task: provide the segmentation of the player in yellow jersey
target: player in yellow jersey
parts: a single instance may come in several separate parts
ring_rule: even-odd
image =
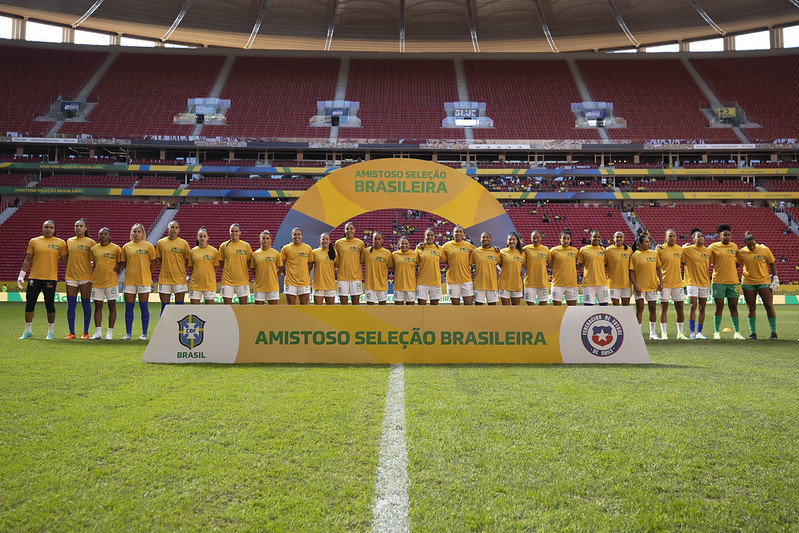
[[[283,246],[280,253],[283,263],[283,268],[285,273],[284,282],[284,292],[288,304],[292,305],[296,303],[307,306],[310,298],[311,290],[309,274],[313,264],[313,254],[310,246],[302,242],[303,234],[301,228],[293,228],[291,232],[292,242]]]
[[[500,250],[500,258],[499,265],[501,270],[498,283],[498,295],[502,305],[520,305],[523,295],[523,288],[521,271],[524,263],[525,257],[521,241],[515,232],[512,232],[507,235],[506,242],[507,246]]]
[[[137,295],[139,300],[139,306],[141,315],[142,333],[138,340],[146,340],[149,326],[149,309],[148,305],[149,295],[152,290],[152,271],[156,261],[156,251],[154,246],[146,240],[145,228],[142,224],[138,223],[132,226],[130,234],[131,241],[122,246],[122,258],[120,262],[120,270],[124,270],[123,289],[125,308],[125,319],[126,333],[120,340],[131,340],[134,317],[134,308]]]
[[[363,291],[361,256],[364,246],[363,241],[355,237],[355,226],[351,221],[344,224],[345,237],[337,240],[335,244],[337,275],[337,292],[341,305],[347,305],[349,299],[353,305],[358,305]]]
[[[234,296],[238,297],[239,304],[246,305],[250,294],[249,281],[249,265],[252,255],[252,250],[249,243],[240,239],[241,229],[239,224],[235,223],[229,227],[230,239],[221,244],[219,250],[219,260],[222,270],[221,293],[224,303],[228,305],[232,304]]]
[[[576,261],[578,250],[571,245],[572,236],[570,230],[566,229],[560,233],[560,245],[552,248],[550,251],[550,257],[549,266],[552,272],[552,303],[556,306],[560,306],[564,298],[569,306],[577,305],[578,293],[576,270]]]
[[[252,253],[250,265],[253,272],[254,282],[254,304],[263,306],[266,301],[270,305],[275,305],[279,303],[279,283],[278,276],[283,270],[283,261],[281,253],[272,247],[272,234],[265,229],[259,236],[260,248]]]
[[[373,305],[376,303],[380,305],[386,305],[388,293],[388,269],[394,267],[392,252],[383,247],[383,235],[379,232],[373,232],[372,237],[372,246],[365,249],[362,253],[362,261],[365,266],[366,275],[365,284],[366,299],[367,305]]]
[[[318,305],[324,304],[331,305],[335,304],[336,296],[336,285],[335,262],[336,254],[335,247],[331,245],[331,238],[329,233],[322,233],[320,236],[320,247],[313,250],[313,259],[312,267],[313,273],[312,286],[314,303]]]
[[[176,305],[182,305],[187,291],[187,273],[186,268],[190,253],[190,247],[187,241],[179,237],[180,227],[178,222],[174,220],[168,224],[168,236],[157,241],[156,248],[157,259],[160,265],[158,280],[158,290],[161,303],[161,313],[168,304],[173,293]]]
[[[698,228],[692,228],[691,233],[693,244],[684,246],[682,261],[684,265],[684,274],[687,294],[689,298],[689,325],[690,339],[703,340],[707,338],[702,332],[705,318],[706,303],[710,295],[710,280],[709,273],[710,251],[704,245],[705,238],[703,232]]]
[[[90,250],[97,243],[89,235],[88,223],[82,218],[75,222],[75,236],[67,240],[68,258],[65,279],[68,306],[67,311],[67,318],[70,333],[66,336],[65,340],[76,339],[75,324],[77,301],[77,297],[80,292],[84,322],[83,333],[79,339],[86,341],[89,337],[88,331],[92,316],[91,293],[91,281],[92,275]]]
[[[610,298],[613,305],[617,306],[621,305],[628,306],[632,295],[632,288],[629,276],[629,262],[633,252],[632,248],[628,246],[624,243],[625,238],[623,232],[618,231],[614,233],[614,245],[608,246],[605,250],[605,263],[608,275]]]
[[[438,305],[441,295],[441,262],[446,262],[446,252],[435,241],[435,233],[432,228],[428,228],[425,232],[424,243],[419,245],[417,249],[419,257],[419,268],[418,272],[416,294],[418,305],[425,305],[429,299],[430,305]]]
[[[531,244],[524,246],[523,251],[525,258],[524,264],[525,274],[523,282],[524,286],[524,299],[527,305],[535,305],[537,300],[539,306],[546,306],[550,296],[550,286],[547,265],[550,259],[551,255],[549,248],[541,244],[542,240],[542,235],[537,229],[531,232]]]
[[[665,233],[664,245],[658,246],[657,252],[660,259],[663,276],[663,287],[660,298],[661,307],[660,316],[661,340],[667,340],[667,315],[669,303],[669,299],[673,300],[676,313],[677,339],[682,340],[689,340],[684,334],[684,296],[682,268],[684,248],[676,244],[677,236],[675,229],[668,229]]]
[[[777,273],[774,256],[768,247],[758,244],[753,234],[747,232],[745,236],[745,247],[738,251],[738,261],[743,264],[742,288],[748,308],[748,323],[750,331],[750,339],[756,340],[756,312],[757,298],[759,295],[766,310],[771,333],[770,340],[777,340],[777,326],[776,313],[773,303],[773,291],[779,287],[779,280]]]
[[[474,286],[475,292],[474,303],[478,305],[486,304],[492,306],[496,305],[498,300],[498,288],[497,269],[500,259],[499,251],[491,245],[492,239],[491,234],[484,231],[481,235],[481,246],[472,251],[471,263],[475,265],[475,271]]]
[[[196,240],[196,245],[190,252],[190,257],[186,266],[190,269],[189,292],[189,299],[192,304],[200,304],[203,300],[206,305],[212,305],[215,299],[217,274],[219,267],[219,253],[217,249],[209,245],[209,235],[205,227],[198,229]]]
[[[442,246],[446,254],[447,260],[447,271],[446,276],[447,292],[453,305],[459,305],[462,297],[464,305],[472,305],[474,292],[470,261],[471,251],[475,248],[473,244],[465,240],[465,232],[463,226],[457,225],[453,229],[453,239]]]
[[[644,304],[646,300],[649,313],[650,340],[661,340],[656,333],[656,323],[657,303],[659,292],[662,288],[663,278],[659,256],[651,247],[651,238],[646,234],[640,234],[634,246],[634,252],[631,257],[629,266],[631,283],[634,290],[636,301],[636,312],[638,323],[642,323]]]
[[[605,250],[601,245],[601,233],[597,230],[590,230],[590,244],[582,247],[578,252],[577,259],[577,263],[583,266],[584,270],[583,279],[583,301],[585,306],[592,306],[595,300],[599,306],[607,306],[610,299],[608,280],[605,267]]]
[[[25,329],[19,340],[27,339],[33,336],[32,327],[36,303],[39,295],[43,292],[48,324],[48,332],[46,338],[51,341],[54,337],[54,332],[56,311],[55,306],[55,293],[58,275],[58,262],[67,262],[68,249],[65,241],[55,236],[56,229],[54,220],[46,220],[42,227],[42,236],[34,238],[29,241],[24,261],[17,281],[19,288],[22,288],[26,272],[30,269],[29,283],[26,290]]]
[[[738,303],[740,282],[737,271],[737,258],[738,248],[736,244],[731,242],[731,230],[729,225],[721,224],[717,228],[720,241],[711,244],[708,248],[710,252],[710,263],[714,265],[711,281],[711,288],[715,304],[714,323],[714,340],[721,340],[721,324],[725,300],[726,298],[734,331],[733,339],[743,340],[743,338],[739,331]]]
[[[419,260],[417,251],[411,248],[410,242],[407,236],[401,236],[398,241],[399,250],[393,252],[394,276],[393,292],[395,305],[412,305],[415,303],[416,283],[416,270]]]
[[[95,332],[89,339],[94,340],[102,339],[102,324],[103,302],[106,299],[109,312],[108,321],[108,327],[105,340],[113,340],[113,330],[117,316],[116,303],[118,296],[118,275],[122,258],[122,249],[111,241],[111,232],[109,228],[103,227],[98,232],[98,243],[91,249],[93,269],[92,286],[92,293],[91,297],[94,302],[95,310],[94,314]]]

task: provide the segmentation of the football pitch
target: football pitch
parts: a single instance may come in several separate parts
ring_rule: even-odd
[[[730,332],[720,341],[647,341],[651,365],[502,365],[380,366],[266,365],[156,365],[141,363],[144,341],[45,341],[44,306],[37,306],[33,340],[17,341],[23,329],[23,304],[0,303],[0,531],[159,531],[192,530],[361,531],[373,530],[498,531],[533,530],[634,531],[647,530],[778,531],[799,530],[799,306],[777,306],[780,341],[768,342],[768,326],[762,306],[758,310],[759,341],[734,341]],[[379,517],[386,492],[400,501],[401,516]],[[58,304],[57,340],[67,333],[64,304]],[[124,306],[120,306],[115,337],[124,335]],[[712,311],[709,307],[705,333],[712,337]],[[748,336],[744,307],[740,307],[742,334]],[[403,451],[386,469],[385,457]],[[670,339],[677,335],[671,310]],[[159,308],[152,304],[152,332]]]

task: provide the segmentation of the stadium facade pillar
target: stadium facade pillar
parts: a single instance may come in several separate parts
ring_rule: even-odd
[[[690,43],[687,41],[680,40],[682,41],[678,41],[679,48],[679,52],[689,52],[690,50]]]
[[[113,46],[121,46],[121,34],[117,33],[118,34],[114,34],[110,35],[110,45]]]
[[[780,49],[784,48],[784,32],[783,28],[779,27],[773,27],[769,29],[770,49]]]
[[[75,32],[74,28],[70,27],[62,27],[62,43],[74,44]]]
[[[736,49],[735,42],[735,36],[731,35],[725,35],[723,38],[723,51],[733,51]]]
[[[21,40],[26,40],[26,25],[27,19],[21,18],[12,18],[12,39]]]

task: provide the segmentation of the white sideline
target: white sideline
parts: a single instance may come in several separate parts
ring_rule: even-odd
[[[409,532],[409,509],[406,437],[405,423],[404,368],[402,364],[391,365],[382,431],[373,512],[372,532]]]

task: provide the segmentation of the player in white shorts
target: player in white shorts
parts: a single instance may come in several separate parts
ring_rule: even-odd
[[[667,340],[667,315],[670,298],[674,303],[676,313],[677,333],[677,340],[689,340],[683,332],[684,328],[684,311],[683,307],[684,295],[682,271],[682,259],[684,248],[676,244],[677,237],[676,230],[668,229],[665,233],[665,243],[658,247],[657,251],[660,261],[663,274],[663,287],[660,298],[661,306],[660,316],[661,340]]]

